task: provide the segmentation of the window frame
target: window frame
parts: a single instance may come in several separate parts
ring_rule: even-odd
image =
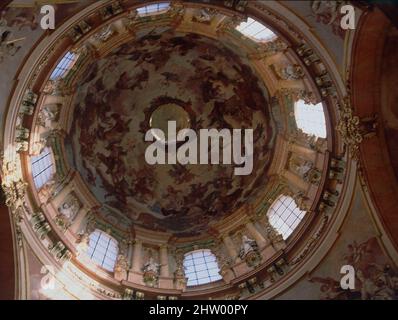
[[[109,272],[113,272],[116,264],[119,251],[119,244],[117,240],[113,237],[104,231],[100,229],[96,229],[90,234],[89,239],[89,245],[86,254],[90,259],[94,263],[98,266]],[[95,244],[92,244],[92,237],[97,233],[99,234],[95,240]],[[103,246],[104,242],[102,237],[104,236],[106,245]],[[112,243],[112,248],[109,247]],[[104,251],[99,249],[106,249]]]
[[[65,53],[65,54],[58,62],[56,66],[52,71],[49,79],[53,81],[54,81],[65,78],[68,73],[73,67],[78,59],[79,55],[71,51],[69,51]]]
[[[296,126],[305,133],[311,136],[314,136],[318,138],[326,139],[327,135],[326,116],[324,107],[322,101],[317,104],[306,103],[301,99],[294,102],[294,115]],[[313,115],[309,116],[312,107],[313,109]],[[316,129],[308,129],[311,127]],[[322,116],[319,115],[322,114]]]
[[[30,159],[31,173],[34,184],[37,190],[39,190],[45,186],[49,182],[56,172],[56,165],[52,148],[50,147],[45,147],[38,156],[32,156]],[[45,178],[42,177],[45,176]]]
[[[205,285],[213,283],[223,279],[220,273],[220,268],[216,257],[213,252],[209,249],[201,249],[187,252],[184,256],[183,264],[186,278],[188,277],[187,286],[193,287],[194,286]],[[200,262],[200,259],[203,259],[203,262]],[[197,255],[201,252],[201,256]]]
[[[244,36],[256,42],[266,42],[271,41],[277,38],[277,35],[268,27],[261,22],[251,17],[248,17],[247,21],[245,21],[239,24],[235,29],[239,32]],[[254,32],[249,32],[246,30],[252,30],[249,28],[259,28],[262,30],[258,30]],[[262,37],[260,35],[263,34],[267,34],[266,36]]]
[[[138,17],[144,17],[162,14],[167,12],[169,11],[171,7],[171,3],[166,1],[162,2],[146,5],[136,8],[137,12]],[[152,8],[157,8],[153,10]],[[164,8],[162,7],[160,6],[164,6]],[[143,12],[140,11],[145,11]]]
[[[278,233],[282,235],[283,239],[286,240],[295,232],[306,216],[307,212],[299,208],[294,198],[288,195],[282,194],[274,201],[268,210],[267,215],[270,224]],[[289,200],[289,203],[285,202]],[[293,221],[290,219],[293,218]]]

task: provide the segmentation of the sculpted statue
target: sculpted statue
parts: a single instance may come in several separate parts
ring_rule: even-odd
[[[48,105],[43,108],[40,113],[40,121],[42,126],[47,127],[51,127],[51,123],[54,121],[56,121],[59,114],[59,112],[60,106],[56,104],[52,105]]]
[[[257,245],[256,241],[249,238],[245,235],[242,236],[242,241],[241,248],[239,253],[239,257],[246,262],[246,264],[250,267],[254,267],[258,265],[262,259],[258,249],[258,245]]]
[[[308,161],[305,161],[302,165],[297,168],[297,172],[300,176],[305,178],[307,176],[309,172],[313,167],[313,166],[312,162]]]
[[[161,265],[155,261],[155,260],[151,255],[150,257],[143,267],[143,272],[144,272],[143,276],[143,280],[146,285],[150,287],[155,287],[158,285],[158,281],[160,272],[160,269]]]
[[[102,29],[102,30],[93,36],[95,39],[99,41],[104,43],[108,41],[114,34],[115,33],[111,26],[109,26]]]
[[[152,272],[156,274],[157,276],[159,273],[160,267],[161,265],[155,261],[153,257],[151,256],[144,266],[143,269],[144,272]]]
[[[252,251],[258,250],[257,249],[257,243],[253,240],[249,238],[245,235],[242,236],[241,254],[243,256]]]
[[[217,12],[214,10],[206,8],[205,8],[201,10],[199,15],[197,15],[194,17],[197,22],[206,23],[210,22],[213,17]]]
[[[59,209],[59,211],[62,215],[68,219],[68,220],[73,221],[80,208],[80,203],[77,198],[73,196],[70,200],[65,202]]]
[[[313,163],[302,158],[298,156],[296,156],[292,154],[289,160],[289,167],[291,171],[299,176],[304,179],[308,174],[313,167]]]
[[[278,73],[278,74],[281,79],[286,80],[297,80],[301,79],[304,75],[304,74],[300,66],[296,65],[288,65],[278,70],[280,71]]]

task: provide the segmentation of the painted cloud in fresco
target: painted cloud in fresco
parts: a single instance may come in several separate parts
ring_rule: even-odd
[[[93,63],[78,84],[74,102],[75,110],[74,121],[69,138],[74,154],[71,160],[98,199],[103,203],[129,217],[133,223],[158,231],[168,231],[181,236],[197,235],[205,231],[211,221],[216,221],[235,210],[258,194],[266,183],[266,175],[272,156],[273,127],[268,110],[267,90],[256,76],[244,54],[240,56],[218,42],[198,35],[164,32],[160,35],[149,34],[124,45],[107,57]],[[170,165],[148,166],[145,161],[145,150],[150,143],[143,141],[152,112],[158,107],[168,103],[180,105],[189,115],[192,129],[253,128],[255,145],[253,174],[246,176],[233,176],[234,165]]]

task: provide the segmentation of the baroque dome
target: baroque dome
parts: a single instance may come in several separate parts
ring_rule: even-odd
[[[253,68],[244,50],[201,35],[190,33],[186,34],[169,30],[151,31],[143,34],[89,65],[84,73],[76,81],[76,92],[73,101],[74,118],[69,136],[71,164],[75,166],[93,193],[105,208],[127,217],[133,224],[157,231],[169,232],[179,236],[195,236],[207,231],[211,224],[232,213],[259,195],[267,181],[267,173],[272,157],[275,129],[269,108],[268,90]],[[151,143],[145,141],[145,134],[151,127],[151,118],[157,110],[170,105],[179,107],[189,119],[189,127],[198,133],[200,129],[237,129],[254,128],[254,162],[252,174],[245,176],[234,176],[234,165],[193,164],[185,166],[180,164],[150,165],[145,160],[145,150]],[[158,122],[162,120],[178,120],[179,114],[174,112],[161,111]]]
[[[4,112],[0,177],[10,216],[20,274],[20,296],[44,298],[154,300],[307,298],[360,296],[364,291],[360,281],[355,291],[336,292],[341,264],[353,264],[369,282],[378,281],[367,270],[378,270],[377,274],[390,273],[392,265],[385,254],[393,247],[381,226],[395,221],[395,196],[385,197],[377,191],[395,188],[393,171],[381,172],[375,158],[386,142],[394,152],[393,138],[395,115],[391,97],[384,91],[394,86],[388,72],[382,73],[382,90],[378,92],[375,78],[356,60],[382,57],[374,26],[383,34],[389,24],[378,10],[352,4],[359,17],[358,31],[341,29],[339,9],[345,2],[236,0],[114,0],[88,1],[56,1],[56,29],[50,32],[39,29],[36,9],[10,6],[2,13],[0,27],[7,27],[0,50],[0,65],[9,71],[2,74],[0,111]],[[253,168],[249,175],[236,175],[237,163],[224,164],[222,150],[219,164],[153,164],[145,158],[148,148],[156,143],[167,149],[184,146],[184,142],[169,135],[153,134],[153,142],[146,135],[153,129],[168,130],[168,122],[174,120],[178,129],[190,128],[201,146],[201,129],[231,132],[253,130]],[[381,115],[390,121],[385,129],[386,141],[377,127],[378,93],[389,102]],[[41,266],[55,267],[51,274],[56,278],[57,290],[41,288]],[[395,70],[393,50],[383,64],[383,70]],[[379,220],[376,205],[384,206],[386,216]],[[367,175],[372,176],[374,185],[367,185]],[[249,152],[241,142],[241,156]],[[30,47],[18,48],[19,43],[29,43]],[[36,25],[31,37],[26,30]],[[396,35],[391,30],[391,47]],[[14,58],[19,59],[17,64],[7,63]]]

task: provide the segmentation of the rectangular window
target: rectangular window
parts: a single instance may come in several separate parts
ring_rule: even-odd
[[[97,230],[91,234],[90,237],[89,247],[87,251],[87,255],[95,262],[100,266],[107,270],[112,272],[117,259],[118,251],[118,245],[116,241],[112,237],[101,231]]]
[[[269,29],[265,26],[259,22],[249,17],[247,22],[245,22],[241,23],[236,29],[244,35],[257,41],[267,41],[271,40],[277,36]]]
[[[203,250],[199,251],[196,251],[186,255],[184,261],[185,274],[188,279],[187,285],[190,286],[199,285],[208,283],[222,279],[221,275],[219,273],[219,269],[216,258],[209,250]]]
[[[170,9],[170,3],[168,2],[162,2],[164,3],[153,4],[138,8],[137,11],[139,16],[145,16],[155,14],[160,14],[166,12]]]
[[[77,59],[77,55],[71,52],[67,52],[66,54],[61,60],[56,67],[52,73],[50,77],[50,80],[56,80],[64,77],[68,71],[72,68]]]
[[[268,215],[270,224],[281,234],[284,239],[287,239],[299,224],[305,215],[305,211],[300,210],[297,206],[294,199],[290,197],[286,196],[280,196],[274,203],[269,210]]]
[[[31,160],[32,173],[34,182],[37,189],[41,188],[50,180],[53,175],[55,171],[54,169],[54,165],[52,157],[52,153],[50,148],[45,148],[40,155],[32,157]]]

